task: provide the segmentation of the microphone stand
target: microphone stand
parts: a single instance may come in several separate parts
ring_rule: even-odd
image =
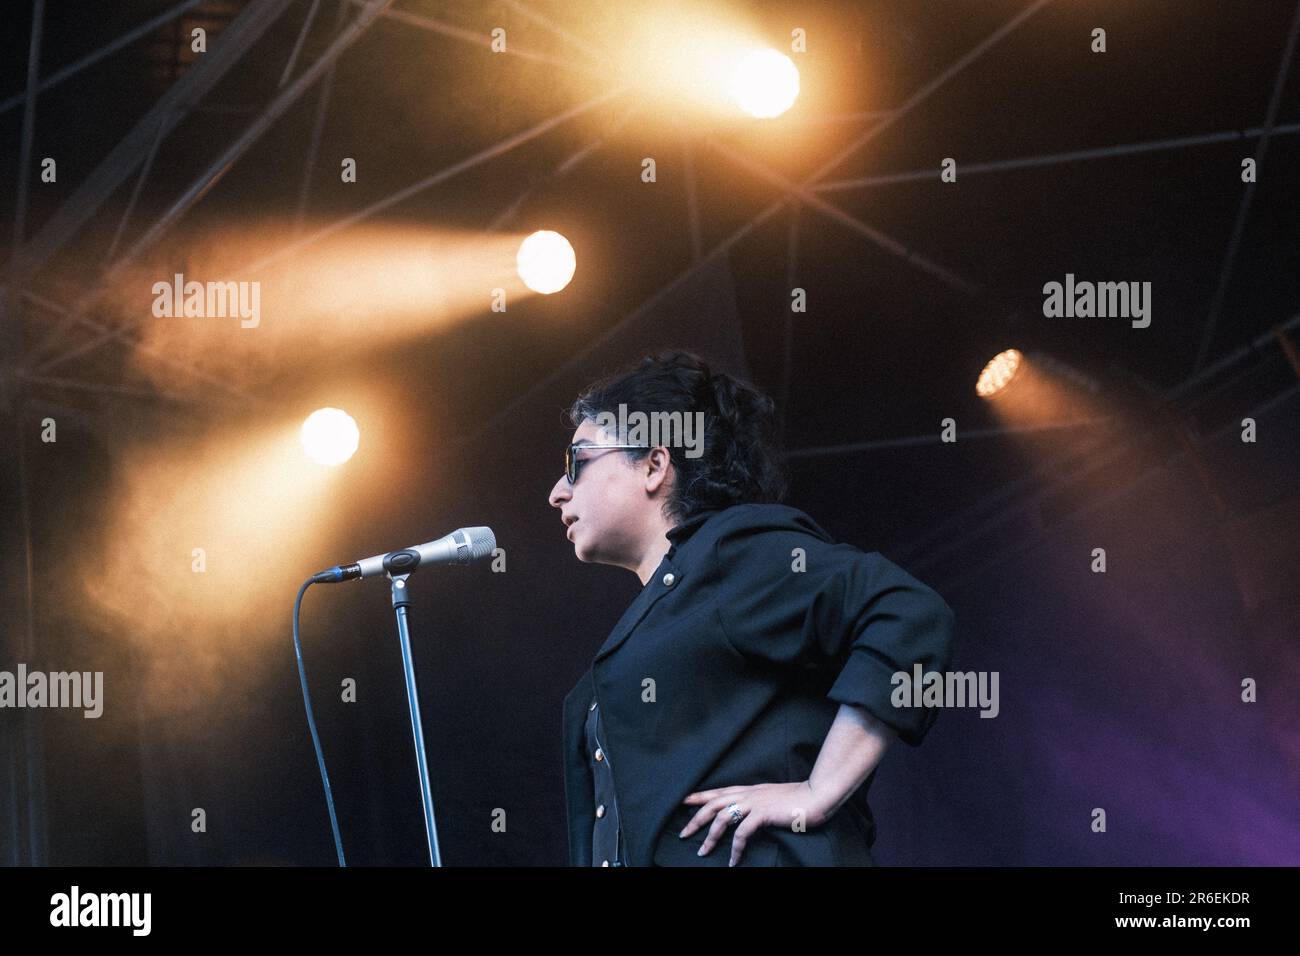
[[[395,611],[415,749],[430,862],[430,866],[437,867],[441,865],[421,720],[408,625],[408,608],[411,602],[407,584],[410,573],[394,574],[387,572],[391,581],[392,603]]]

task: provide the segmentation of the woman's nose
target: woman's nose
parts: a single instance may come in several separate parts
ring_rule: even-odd
[[[569,496],[569,486],[566,478],[562,476],[553,487],[549,496],[549,502],[552,507],[561,508],[564,501],[568,500]]]

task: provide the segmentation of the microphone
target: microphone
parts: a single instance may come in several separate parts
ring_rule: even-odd
[[[460,528],[439,539],[409,548],[366,558],[351,564],[331,567],[312,576],[312,583],[336,583],[352,579],[378,576],[385,573],[404,574],[426,565],[445,564],[464,565],[490,556],[496,547],[496,538],[489,527]]]

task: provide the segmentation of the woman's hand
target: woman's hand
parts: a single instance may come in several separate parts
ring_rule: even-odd
[[[731,848],[730,867],[738,863],[750,835],[764,825],[789,826],[798,818],[807,827],[820,826],[830,816],[825,808],[834,804],[813,790],[809,781],[798,782],[735,786],[692,793],[683,800],[684,804],[702,804],[700,809],[678,836],[685,838],[704,825],[711,823],[707,836],[699,851],[699,855],[706,856],[720,840],[729,826],[736,826]],[[735,805],[743,818],[737,826],[729,807]]]

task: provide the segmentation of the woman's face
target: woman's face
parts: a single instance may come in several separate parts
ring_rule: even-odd
[[[648,478],[648,461],[631,461],[623,450],[616,449],[578,450],[579,463],[577,480],[571,485],[563,474],[550,490],[549,503],[559,510],[578,560],[636,568],[649,516],[659,509],[658,501],[650,495],[659,483]],[[615,444],[619,440],[588,419],[575,430],[571,441],[576,444]]]

